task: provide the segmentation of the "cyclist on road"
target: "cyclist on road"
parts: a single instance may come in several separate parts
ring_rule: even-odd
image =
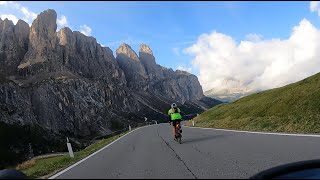
[[[173,129],[172,127],[173,131],[173,134],[176,140],[177,136],[176,138],[176,132],[175,127],[176,129],[176,123],[179,122],[180,124],[182,117],[180,113],[181,112],[179,108],[177,107],[176,103],[174,103],[171,105],[171,109],[169,109],[168,113],[169,121],[170,125],[172,121]],[[182,131],[180,127],[180,129],[180,134]]]

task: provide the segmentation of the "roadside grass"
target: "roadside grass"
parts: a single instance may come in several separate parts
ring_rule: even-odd
[[[202,127],[217,128],[237,130],[273,132],[296,133],[320,133],[320,73],[301,81],[279,88],[269,90],[251,95],[240,99],[234,102],[220,105],[214,107],[194,118],[195,126]],[[192,121],[188,121],[187,126],[192,126]]]
[[[70,158],[69,155],[63,155],[54,157],[50,157],[37,159],[32,159],[28,161],[22,163],[16,166],[16,169],[21,171],[26,174],[29,178],[36,179],[40,178],[41,179],[45,179],[64,169],[77,162],[95,152],[100,149],[119,138],[129,132],[129,130],[118,135],[113,136],[99,141],[91,145],[80,151],[76,152],[74,152],[74,158]]]

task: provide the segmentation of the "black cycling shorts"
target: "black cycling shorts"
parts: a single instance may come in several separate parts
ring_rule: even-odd
[[[181,120],[179,119],[177,120],[173,120],[172,123],[173,127],[175,127],[177,122],[179,122],[180,124]]]

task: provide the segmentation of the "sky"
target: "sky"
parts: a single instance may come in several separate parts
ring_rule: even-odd
[[[228,1],[212,2],[204,1],[200,2],[194,1],[181,2],[177,1],[123,2],[119,1],[73,2],[52,1],[48,2],[24,1],[20,2],[0,1],[0,19],[8,18],[15,23],[18,19],[22,19],[31,24],[38,14],[47,9],[54,9],[57,13],[58,30],[65,26],[96,38],[98,42],[104,46],[110,47],[114,52],[120,44],[127,43],[138,53],[141,42],[149,45],[153,51],[157,63],[168,68],[185,70],[197,75],[204,91],[212,89],[218,90],[231,89],[248,91],[263,90],[282,86],[303,79],[320,71],[320,2],[292,1],[247,2],[243,1],[237,2]]]

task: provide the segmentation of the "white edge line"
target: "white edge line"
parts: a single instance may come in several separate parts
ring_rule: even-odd
[[[79,161],[65,169],[50,177],[47,179],[53,179],[59,176],[69,170],[78,165],[84,161],[95,155],[101,151],[105,149],[114,143],[131,133],[139,129],[145,127],[149,127],[147,126],[143,126],[141,127],[140,127],[131,131],[124,135],[112,142],[108,144],[104,147],[90,155],[83,159]]]
[[[295,134],[279,133],[274,133],[262,132],[246,131],[233,130],[223,129],[207,128],[197,127],[183,126],[186,127],[190,128],[207,129],[221,131],[234,132],[245,133],[254,134],[271,135],[288,136],[305,137],[320,137],[320,135],[308,134]]]

